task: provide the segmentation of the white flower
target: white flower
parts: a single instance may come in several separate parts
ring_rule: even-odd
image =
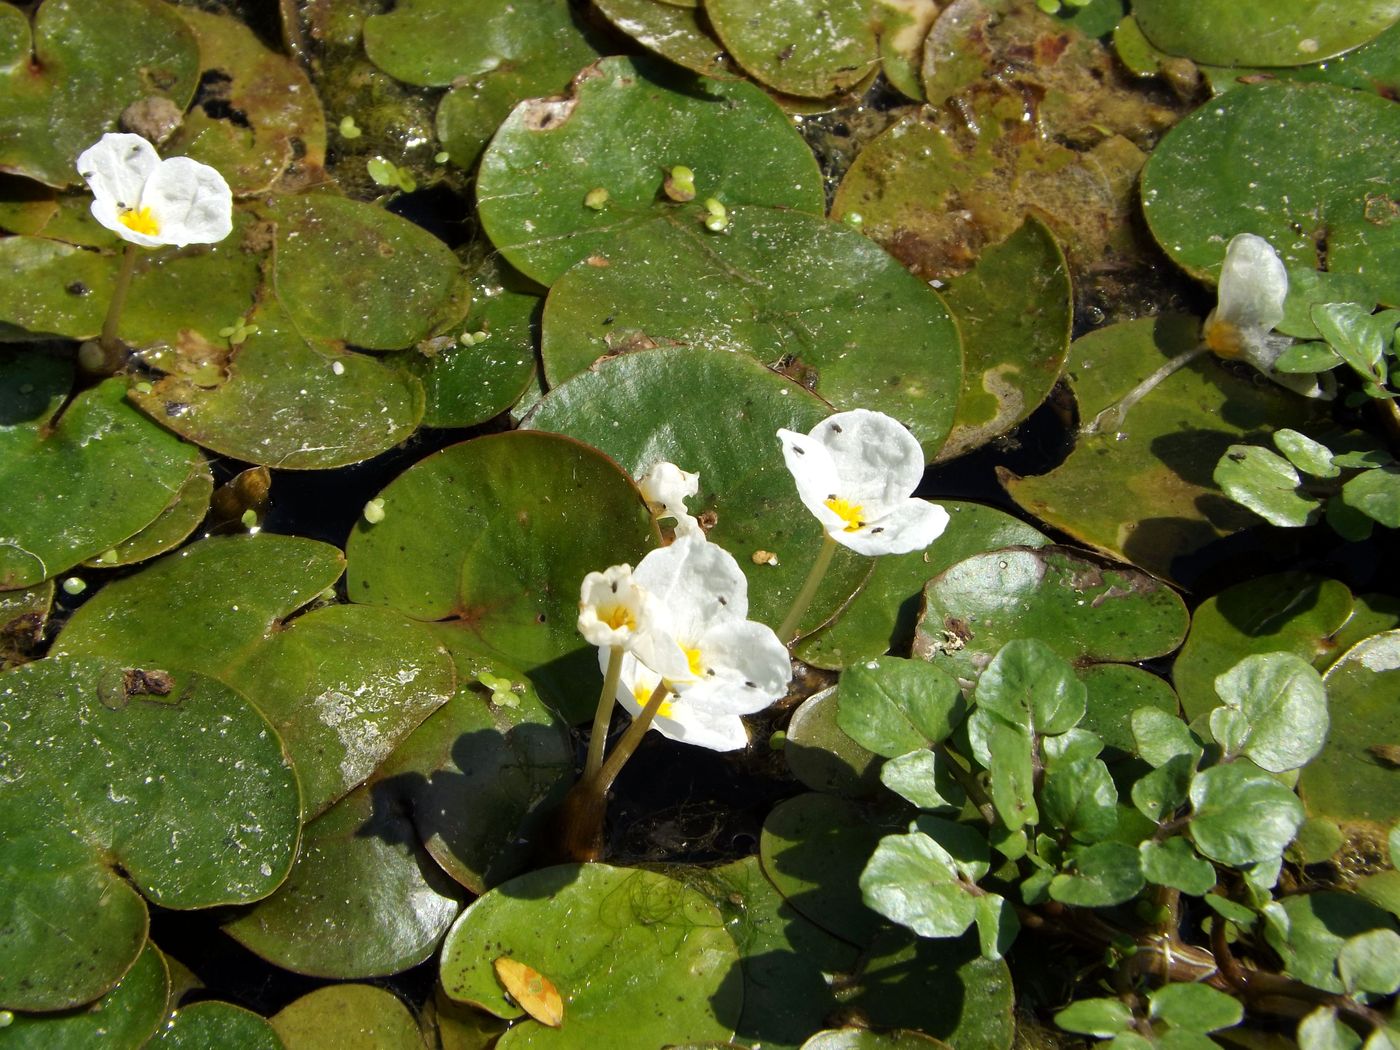
[[[747,745],[747,734],[739,716],[762,710],[785,694],[791,675],[790,655],[770,628],[747,619],[747,580],[732,555],[697,537],[687,537],[649,553],[638,566],[633,577],[657,603],[652,629],[638,637],[624,660],[616,699],[635,716],[664,679],[671,692],[658,710],[653,726],[665,736],[717,750],[733,750]],[[600,665],[605,667],[609,652],[600,648]]]
[[[688,513],[684,500],[697,494],[699,483],[699,475],[681,469],[673,463],[661,461],[654,464],[637,484],[654,518],[658,520],[672,517],[677,522],[674,531],[677,538],[689,535],[704,535],[697,518]]]
[[[799,497],[835,541],[859,553],[869,555],[896,554],[923,549],[944,532],[950,518],[942,507],[911,497],[924,472],[923,452],[916,438],[897,421],[882,413],[859,409],[830,416],[805,436],[785,429],[778,430],[787,466],[796,481]]]
[[[630,564],[615,565],[602,572],[592,572],[586,575],[582,584],[579,605],[578,630],[590,644],[608,648],[630,645],[641,632],[650,628],[653,603],[649,596],[634,580]]]
[[[109,133],[79,156],[76,167],[95,195],[90,210],[99,223],[124,239],[145,247],[220,242],[232,229],[232,194],[226,181],[216,169],[189,158],[178,157],[161,160],[152,145],[139,135]]]
[[[1281,373],[1274,368],[1278,360],[1293,340],[1272,330],[1282,321],[1289,283],[1284,264],[1267,239],[1248,233],[1241,233],[1232,238],[1227,246],[1218,284],[1217,305],[1203,325],[1203,338],[1208,348],[1219,358],[1245,360],[1268,378],[1298,393],[1311,397],[1323,397],[1323,389],[1314,375]]]

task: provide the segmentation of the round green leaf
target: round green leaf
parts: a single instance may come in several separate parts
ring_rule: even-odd
[[[1261,83],[1232,90],[1199,109],[1165,137],[1142,172],[1143,208],[1153,235],[1176,263],[1201,279],[1214,280],[1223,259],[1225,242],[1240,232],[1252,232],[1268,240],[1287,263],[1339,273],[1365,274],[1376,298],[1387,306],[1400,303],[1400,225],[1375,218],[1375,208],[1400,195],[1400,178],[1386,156],[1386,145],[1400,137],[1400,113],[1388,99],[1322,84]]]
[[[394,994],[384,989],[366,985],[350,984],[320,988],[294,1001],[271,1018],[271,1024],[286,1050],[423,1050],[423,1038],[414,1015]]]
[[[884,757],[894,758],[945,740],[962,720],[966,708],[956,679],[926,662],[884,657],[851,666],[842,677],[838,693],[839,705],[838,724],[846,734],[865,747]]]
[[[925,937],[940,938],[958,937],[970,927],[976,917],[977,899],[970,891],[970,884],[963,882],[946,851],[926,835],[919,833],[886,836],[881,839],[859,878],[863,899],[870,908]]]
[[[1156,675],[1132,665],[1104,664],[1087,667],[1077,672],[1087,691],[1086,711],[1078,726],[1097,735],[1107,747],[1130,753],[1137,751],[1132,722],[1134,711],[1146,707],[1165,713],[1175,722],[1179,704],[1172,687]]]
[[[136,889],[164,907],[183,909],[252,901],[267,895],[284,879],[293,861],[299,829],[299,802],[295,775],[272,728],[244,698],[215,680],[188,673],[149,677],[125,663],[50,657],[0,676],[0,725],[4,726],[6,791],[0,799],[0,819],[12,835],[0,871],[4,915],[0,917],[0,1003],[23,1009],[58,1009],[91,1000],[114,986],[138,956],[146,937],[147,913]],[[57,927],[69,933],[60,940],[48,935]]]
[[[1231,445],[1211,475],[1226,496],[1257,514],[1271,524],[1283,527],[1301,527],[1315,522],[1322,512],[1322,501],[1318,497],[1300,492],[1301,478],[1291,463],[1270,450],[1257,446]]]
[[[947,809],[960,809],[965,799],[965,792],[952,773],[951,766],[955,760],[941,752],[919,750],[889,760],[880,767],[880,782],[919,808],[928,810]]]
[[[572,265],[604,248],[618,232],[647,221],[671,206],[660,192],[665,174],[677,165],[691,168],[699,197],[718,199],[728,206],[755,204],[820,214],[823,204],[821,180],[810,151],[776,105],[751,84],[682,76],[651,62],[612,57],[590,67],[576,81],[571,99],[524,102],[505,120],[482,159],[476,192],[481,221],[492,241],[515,267],[543,284],[550,284]],[[600,211],[586,206],[585,197],[597,187],[608,191],[607,204]]]
[[[191,472],[167,506],[156,519],[140,531],[109,550],[87,561],[88,568],[112,568],[139,563],[164,553],[182,544],[204,519],[208,511],[214,487],[213,475],[206,459],[198,457]]]
[[[1229,0],[1135,0],[1133,13],[1146,38],[1163,51],[1213,65],[1230,66],[1295,66],[1318,62],[1363,44],[1400,18],[1400,6],[1391,0],[1274,0],[1261,4],[1243,4]]]
[[[113,0],[95,5],[81,0],[47,0],[35,11],[31,37],[24,12],[8,6],[0,10],[0,125],[7,129],[0,151],[0,168],[61,187],[80,183],[75,164],[77,155],[111,129],[124,109],[133,102],[155,96],[167,98],[183,111],[194,91],[200,70],[196,39],[173,8],[159,0]]]
[[[1039,638],[1070,662],[1136,661],[1168,653],[1179,644],[1187,625],[1186,609],[1173,590],[1139,570],[1067,548],[1053,546],[1036,549],[1013,548],[976,555],[957,564],[927,584],[924,610],[914,651],[959,676],[972,682],[1006,641],[1017,638]]]
[[[838,723],[837,691],[832,687],[811,696],[794,711],[788,722],[783,745],[783,755],[793,775],[810,790],[851,797],[871,796],[881,778],[881,767],[877,756],[842,731]]]
[[[267,210],[278,226],[274,276],[277,295],[301,335],[312,338],[343,341],[370,350],[399,350],[459,321],[467,312],[471,297],[455,255],[439,239],[408,221],[371,205],[327,194],[309,194],[301,197],[281,197]]]
[[[1139,845],[1140,860],[1143,873],[1148,883],[1170,887],[1193,896],[1203,896],[1215,886],[1217,879],[1216,871],[1210,863],[1197,856],[1190,842],[1182,836],[1174,836],[1163,841],[1147,840]]]
[[[1303,807],[1295,794],[1277,780],[1242,759],[1231,764],[1212,767],[1196,775],[1191,783],[1189,795],[1193,808],[1189,827],[1191,836],[1200,852],[1212,860],[1238,867],[1277,858],[1292,840],[1303,820]]]
[[[1149,994],[1149,1015],[1172,1026],[1194,1032],[1205,1033],[1231,1027],[1240,1023],[1243,1018],[1243,1004],[1233,996],[1204,984],[1194,983],[1171,983]]]
[[[149,1045],[149,1050],[205,1050],[215,1046],[221,1050],[285,1050],[272,1026],[260,1016],[230,1003],[217,1001],[201,1001],[175,1011],[166,1025]]]
[[[1321,750],[1329,726],[1328,697],[1320,675],[1303,658],[1287,653],[1270,653],[1250,656],[1217,678],[1214,686],[1227,707],[1237,710],[1246,719],[1247,733],[1237,750],[1265,770],[1276,773],[1303,767]]]
[[[390,606],[417,620],[448,620],[469,638],[469,645],[521,670],[572,718],[583,719],[595,703],[596,650],[584,642],[576,628],[579,587],[585,574],[622,562],[635,564],[650,546],[652,523],[636,489],[611,460],[581,443],[552,434],[515,432],[484,437],[448,448],[414,465],[381,492],[385,518],[376,524],[360,521],[348,544],[348,594],[357,602]]]
[[[948,1044],[918,1032],[904,1030],[882,1033],[876,1033],[864,1028],[841,1028],[818,1032],[801,1045],[800,1050],[947,1050]]]
[[[873,572],[857,595],[851,600],[835,623],[799,643],[795,651],[799,658],[818,667],[836,669],[889,652],[907,651],[913,638],[925,583],[956,563],[976,553],[1011,546],[1038,547],[1050,541],[1038,530],[995,508],[958,501],[935,501],[949,513],[950,521],[942,536],[926,550],[877,558]]]
[[[1269,923],[1264,929],[1269,944],[1281,956],[1288,974],[1318,989],[1340,993],[1344,990],[1336,969],[1338,957],[1348,939],[1379,929],[1398,930],[1395,920],[1383,910],[1358,896],[1343,892],[1323,891],[1286,896],[1279,902],[1288,919],[1286,936],[1277,923]]]
[[[1400,741],[1400,630],[1377,634],[1355,645],[1329,669],[1325,678],[1331,718],[1331,732],[1319,756],[1303,770],[1298,787],[1311,816],[1326,816],[1344,824],[1358,822],[1379,825],[1382,829],[1400,820],[1400,784],[1393,765],[1384,760],[1373,746]]]
[[[1270,68],[1266,74],[1278,78],[1331,83],[1356,90],[1373,92],[1393,98],[1400,85],[1400,35],[1400,23],[1396,23],[1361,46],[1329,60],[1310,65]],[[1213,91],[1220,92],[1247,82],[1264,70],[1244,68],[1205,68],[1205,72]],[[1339,296],[1326,301],[1344,301],[1354,296]]]
[[[876,0],[872,9],[879,45],[882,73],[891,86],[914,101],[924,101],[924,96],[920,75],[925,39],[940,10],[935,0]]]
[[[1081,758],[1076,760],[1052,762],[1042,785],[1042,816],[1044,821],[1067,832],[1077,841],[1091,843],[1108,838],[1116,832],[1119,822],[1117,790],[1104,762],[1095,758]]]
[[[1126,559],[1160,575],[1170,575],[1174,560],[1230,533],[1257,524],[1257,518],[1221,496],[1209,473],[1231,444],[1262,444],[1274,427],[1300,425],[1307,416],[1304,400],[1272,384],[1259,384],[1256,377],[1234,374],[1217,361],[1201,358],[1174,371],[1120,417],[1115,405],[1167,361],[1198,346],[1200,325],[1194,317],[1165,315],[1118,324],[1088,334],[1072,344],[1067,372],[1083,425],[1104,415],[1098,432],[1080,436],[1068,460],[1044,476],[1021,478],[1001,469],[999,477],[1013,499],[1033,516],[1106,553]]]
[[[1088,691],[1074,675],[1072,666],[1049,645],[1034,637],[1019,637],[1009,641],[999,649],[977,679],[975,701],[978,711],[994,713],[1006,722],[1040,735],[1061,734],[1073,729],[1084,715]]]
[[[1004,242],[985,249],[971,271],[951,281],[945,297],[961,333],[964,355],[962,385],[953,430],[936,455],[941,462],[980,447],[1022,422],[1046,397],[1058,379],[1068,353],[1073,305],[1068,267],[1064,255],[1050,230],[1036,218],[1030,218]]]
[[[770,625],[782,622],[821,547],[822,529],[799,501],[793,479],[784,466],[776,431],[785,427],[805,434],[829,413],[827,407],[811,393],[745,356],[684,347],[622,354],[552,390],[527,422],[531,428],[561,432],[595,445],[639,478],[658,460],[667,460],[700,475],[701,492],[687,504],[692,514],[714,513],[718,518],[707,537],[732,553],[749,578],[750,618]],[[840,549],[802,627],[810,631],[832,615],[870,570],[870,560]],[[761,550],[777,556],[777,564],[755,564],[754,555]]]
[[[1358,991],[1384,996],[1394,994],[1400,987],[1400,936],[1394,929],[1377,929],[1351,938],[1342,946],[1337,960],[1344,987],[1350,995]]]
[[[858,84],[879,62],[869,5],[861,0],[836,0],[825,4],[818,14],[802,0],[706,0],[705,10],[714,30],[737,63],[758,81],[783,94],[819,98],[832,95]]]
[[[30,586],[104,552],[154,522],[199,461],[199,452],[137,414],[125,401],[123,381],[112,379],[80,393],[66,408],[53,430],[48,425],[63,404],[73,379],[69,364],[39,352],[0,351],[0,486],[6,494],[0,506],[0,590]]]
[[[1078,1000],[1055,1014],[1055,1023],[1066,1031],[1106,1038],[1131,1029],[1133,1022],[1132,1010],[1121,999],[1097,998]]]
[[[392,780],[380,780],[351,792],[305,828],[300,855],[286,882],[276,893],[223,926],[227,933],[272,964],[300,973],[342,979],[371,977],[401,972],[428,958],[458,912],[464,893],[436,869],[418,841],[413,825],[398,804],[399,792]]]
[[[737,70],[696,3],[680,5],[670,0],[596,0],[595,6],[613,26],[645,48],[692,72],[712,76],[735,76]]]
[[[941,444],[950,426],[961,361],[957,328],[937,294],[877,246],[848,227],[800,212],[732,207],[724,234],[710,233],[701,223],[702,210],[679,210],[619,235],[586,264],[573,267],[553,285],[545,306],[541,348],[547,379],[554,386],[585,370],[597,359],[623,349],[673,344],[749,354],[794,376],[838,409],[867,408],[887,413],[907,424],[929,453]]]
[[[564,1024],[556,1030],[528,1020],[511,1028],[497,1045],[504,1050],[546,1046],[576,1048],[605,1045],[623,1050],[646,1050],[666,1044],[728,1040],[734,1033],[742,1003],[741,982],[729,979],[740,957],[717,909],[698,893],[662,875],[647,871],[590,864],[548,868],[516,878],[481,897],[458,919],[444,946],[440,980],[449,996],[507,1018],[521,1017],[521,1009],[507,998],[493,970],[493,961],[506,956],[533,968],[554,984],[564,1002]],[[646,989],[648,1009],[619,1011],[617,1007]]]
[[[167,1016],[171,985],[170,976],[160,952],[147,942],[136,962],[113,990],[94,1003],[71,1011],[47,1014],[17,1014],[1,1038],[7,1050],[99,1050],[140,1050],[150,1039]]]
[[[1366,470],[1346,483],[1342,492],[1342,499],[1345,504],[1388,528],[1400,528],[1400,470],[1389,466]]]
[[[1103,907],[1123,903],[1132,899],[1145,885],[1138,849],[1124,843],[1106,841],[1087,846],[1073,852],[1073,872],[1055,875],[1049,885],[1049,893],[1052,899],[1068,905],[1084,907]]]

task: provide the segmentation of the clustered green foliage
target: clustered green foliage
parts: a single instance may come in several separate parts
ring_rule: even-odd
[[[1383,1050],[1400,1046],[1400,601],[1299,567],[1221,586],[1188,566],[1219,539],[1324,521],[1366,559],[1400,522],[1395,392],[1400,289],[1400,31],[1394,0],[590,0],[360,0],[276,5],[190,0],[0,2],[0,1049],[447,1050],[765,1046],[774,1050],[995,1050],[1102,1039],[1118,1050],[1259,1046]],[[584,573],[644,557],[661,538],[634,481],[662,458],[702,477],[688,508],[746,572],[752,618],[780,623],[823,544],[774,440],[853,407],[889,412],[921,442],[936,496],[959,456],[994,462],[1009,510],[948,499],[949,528],[929,550],[868,560],[839,550],[792,647],[804,670],[786,706],[752,725],[754,742],[684,801],[627,776],[609,863],[558,863],[554,813],[576,774],[578,731],[598,693],[598,659],[573,626]],[[139,254],[113,360],[94,343],[121,275],[122,243],[91,219],[75,156],[118,126],[221,170],[237,199],[226,241]],[[1243,363],[1198,352],[1227,242],[1243,231],[1267,240],[1289,272],[1278,372],[1322,375],[1335,400],[1305,400]],[[1038,476],[1012,474],[1013,430],[1047,401],[1081,424],[1065,459]],[[354,493],[353,507],[278,516],[314,485]],[[259,976],[231,981],[218,962],[234,941]],[[691,768],[683,746],[663,744],[662,776]],[[502,957],[534,977],[505,984]]]

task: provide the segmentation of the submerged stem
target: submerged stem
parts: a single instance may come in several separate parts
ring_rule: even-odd
[[[621,646],[611,646],[608,664],[592,727],[582,779],[586,781],[594,777],[602,764],[604,750],[622,666],[624,651]]]
[[[1176,371],[1198,358],[1210,349],[1203,343],[1168,360],[1121,398],[1106,407],[1087,423],[1081,426],[1078,433],[1080,437],[1099,433],[1110,426],[1115,428],[1121,425],[1128,412],[1135,404]]]
[[[137,255],[137,245],[127,241],[109,307],[104,322],[100,338],[100,346],[110,356],[121,350],[121,344],[117,334],[121,315],[133,277]]]
[[[837,545],[830,535],[823,532],[823,545],[800,591],[794,600],[793,604],[777,631],[778,638],[785,644],[790,644],[795,639],[801,619],[805,615],[829,567]]]

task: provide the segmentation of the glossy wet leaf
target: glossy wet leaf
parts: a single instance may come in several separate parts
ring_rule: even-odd
[[[1230,749],[1244,755],[1265,770],[1276,773],[1301,768],[1313,759],[1322,747],[1329,727],[1328,696],[1320,674],[1302,658],[1286,652],[1252,655],[1215,679],[1215,689],[1227,708],[1243,716],[1247,729],[1238,746]]]
[[[384,767],[381,791],[406,799],[414,827],[430,855],[456,881],[477,894],[519,872],[527,864],[541,828],[572,779],[574,755],[566,724],[542,702],[524,674],[463,647],[463,634],[450,624],[434,625],[433,634],[452,650],[458,669],[458,693],[402,743]],[[510,682],[502,696],[480,681],[485,676]]]
[[[722,545],[734,556],[749,579],[749,618],[771,625],[782,622],[823,543],[821,527],[800,502],[791,476],[783,465],[776,431],[782,427],[805,434],[830,412],[818,397],[745,356],[684,347],[622,354],[552,390],[526,422],[532,428],[566,434],[598,447],[637,479],[661,459],[700,475],[701,490],[687,505],[693,515],[714,513],[718,518],[708,533],[709,541]],[[870,570],[870,561],[842,549],[838,553],[802,627],[809,631],[828,618]],[[778,564],[756,564],[752,557],[757,550],[775,554]]]
[[[1400,84],[1400,23],[1396,23],[1361,46],[1323,62],[1310,65],[1270,68],[1268,75],[1284,79],[1324,82],[1393,97]],[[1214,91],[1221,92],[1249,81],[1251,74],[1258,75],[1262,70],[1243,68],[1208,68],[1204,70]],[[1340,296],[1330,301],[1343,301],[1351,297]]]
[[[465,893],[435,867],[421,846],[408,815],[400,809],[394,784],[381,779],[353,791],[305,827],[299,857],[286,881],[275,894],[223,925],[223,929],[247,948],[277,966],[303,974],[342,979],[387,975],[409,969],[429,956],[457,914]]]
[[[833,0],[816,13],[801,0],[706,0],[705,11],[716,33],[736,62],[759,82],[782,94],[821,98],[857,85],[876,65],[878,56],[868,4],[855,0]]]
[[[882,774],[879,757],[848,736],[839,726],[837,695],[833,688],[811,696],[794,711],[788,722],[783,745],[783,755],[793,776],[811,790],[850,797],[864,797],[875,793]]]
[[[884,757],[892,758],[944,741],[962,720],[966,709],[957,681],[941,669],[921,661],[884,657],[850,666],[843,675],[838,689],[838,725],[854,740]]]
[[[1390,220],[1390,200],[1400,193],[1400,178],[1386,159],[1386,144],[1400,135],[1400,115],[1388,99],[1327,85],[1276,83],[1238,87],[1199,109],[1164,138],[1142,173],[1143,208],[1152,233],[1173,260],[1195,276],[1213,282],[1223,258],[1225,241],[1243,231],[1267,238],[1287,264],[1365,275],[1374,296],[1384,304],[1400,304],[1400,224]]]
[[[111,568],[139,563],[169,551],[187,539],[204,519],[208,512],[214,485],[208,462],[201,457],[195,463],[191,472],[167,506],[157,518],[139,532],[88,561],[86,566],[96,568]]]
[[[1388,27],[1400,14],[1391,0],[1277,0],[1260,6],[1218,0],[1136,0],[1133,13],[1146,38],[1164,51],[1203,63],[1226,66],[1294,66],[1318,62],[1363,44]]]
[[[557,1030],[528,1020],[509,1029],[497,1046],[509,1048],[615,1046],[622,1050],[674,1043],[728,1040],[738,1022],[742,999],[740,984],[724,979],[738,963],[738,952],[717,909],[701,895],[662,874],[590,863],[547,868],[513,879],[480,898],[459,919],[444,944],[441,980],[447,995],[507,1018],[520,1017],[521,1009],[509,1001],[496,977],[493,961],[504,954],[547,974],[562,996],[566,1024]],[[650,1009],[619,1012],[616,1004],[646,995]]]
[[[59,1047],[75,1050],[98,1046],[115,1050],[140,1050],[155,1033],[167,1016],[171,985],[170,976],[160,952],[148,942],[136,961],[117,986],[96,1002],[73,1010],[50,1014],[17,1014],[1,1038],[7,1050],[52,1050]]]
[[[1061,546],[1035,549],[1013,548],[976,555],[959,563],[929,583],[915,651],[962,678],[974,681],[1002,645],[1013,638],[1040,638],[1063,658],[1077,663],[1137,661],[1173,651],[1185,633],[1188,615],[1180,598],[1167,586],[1135,569]]]
[[[552,287],[543,316],[542,355],[548,382],[557,386],[606,355],[628,349],[670,344],[747,354],[784,370],[839,409],[865,408],[884,412],[907,424],[929,453],[940,445],[949,428],[961,370],[958,330],[938,296],[878,247],[849,227],[797,212],[731,206],[728,231],[717,235],[702,226],[700,209],[680,210],[621,234],[586,263],[570,269]]]
[[[1303,805],[1291,790],[1247,761],[1241,760],[1231,764],[1212,767],[1194,776],[1190,789],[1191,810],[1190,834],[1198,849],[1204,856],[1221,863],[1239,867],[1276,858],[1292,840],[1303,820]]]
[[[710,76],[735,76],[737,71],[697,4],[676,4],[668,0],[597,0],[595,7],[618,29],[643,47],[690,71]]]
[[[1373,636],[1355,645],[1329,669],[1325,678],[1332,726],[1320,755],[1303,770],[1298,787],[1310,815],[1327,816],[1342,824],[1365,823],[1385,827],[1400,820],[1400,783],[1393,763],[1386,762],[1373,746],[1400,741],[1400,632],[1391,630]]]
[[[348,592],[355,601],[392,607],[417,620],[447,620],[466,636],[465,644],[520,669],[572,719],[583,719],[595,703],[596,652],[576,630],[578,589],[585,574],[623,561],[634,565],[651,545],[651,521],[637,490],[610,459],[578,442],[552,434],[517,432],[484,437],[448,448],[412,466],[381,492],[386,518],[375,526],[361,520],[348,542]]]
[[[924,93],[920,77],[925,38],[939,12],[939,5],[933,0],[878,0],[871,6],[878,40],[882,73],[894,88],[911,99],[922,102]]]
[[[148,1046],[150,1050],[201,1050],[216,1046],[223,1050],[285,1050],[271,1024],[255,1013],[227,1002],[208,1000],[195,1003],[175,1011],[157,1036]]]
[[[413,1014],[393,993],[383,988],[360,984],[344,984],[320,988],[290,1003],[269,1020],[285,1050],[423,1050],[423,1038]]]
[[[1004,242],[985,249],[972,270],[952,281],[944,295],[961,333],[964,356],[962,385],[953,430],[935,458],[943,461],[980,447],[1024,420],[1046,397],[1057,380],[1068,353],[1073,304],[1068,269],[1064,256],[1047,226],[1031,217]]]
[[[523,103],[505,120],[482,159],[477,190],[479,216],[490,239],[512,264],[531,278],[550,285],[570,266],[605,248],[616,234],[672,208],[664,196],[658,199],[665,173],[679,164],[691,168],[700,198],[716,197],[727,206],[750,204],[788,208],[820,214],[823,200],[820,177],[809,149],[773,102],[751,84],[684,76],[650,61],[612,58],[594,65],[576,81],[572,98]],[[600,186],[608,192],[608,204],[600,211],[586,206],[584,197]]]
[[[327,133],[320,100],[304,70],[292,58],[267,48],[248,27],[234,18],[183,8],[179,15],[195,33],[209,101],[186,112],[182,125],[163,148],[164,153],[185,155],[217,168],[239,197],[274,189],[293,191],[324,180]]]
[[[880,769],[880,781],[888,788],[920,809],[931,810],[960,809],[966,798],[965,791],[953,776],[951,765],[954,761],[946,753],[926,750],[917,750],[885,762]]]
[[[1016,545],[1036,548],[1049,540],[1035,528],[993,507],[959,501],[938,500],[950,517],[947,529],[931,546],[922,551],[876,558],[872,574],[835,623],[800,643],[795,651],[801,659],[816,666],[836,669],[892,651],[906,651],[913,640],[924,584],[954,564],[976,553]]]
[[[0,591],[0,669],[7,669],[16,664],[24,662],[39,644],[52,609],[55,590],[54,581],[50,579],[39,585],[19,590]]]
[[[1142,872],[1149,883],[1166,886],[1194,896],[1202,896],[1216,885],[1217,874],[1213,865],[1198,856],[1187,839],[1181,836],[1174,836],[1163,841],[1147,840],[1140,843],[1139,849]]]
[[[947,1044],[918,1032],[906,1030],[878,1033],[862,1028],[851,1027],[818,1032],[801,1045],[800,1050],[943,1050]]]
[[[1078,726],[1097,735],[1106,746],[1124,752],[1136,751],[1132,727],[1133,713],[1142,707],[1151,707],[1176,719],[1178,700],[1171,686],[1158,676],[1135,666],[1124,664],[1100,664],[1080,670],[1079,677],[1087,689],[1086,711]]]
[[[919,831],[882,838],[859,878],[864,902],[874,910],[924,937],[939,938],[958,937],[970,927],[976,918],[977,898],[970,890],[970,884],[963,881],[947,852],[933,840]]]
[[[176,363],[167,363],[172,371],[148,390],[134,386],[129,396],[143,411],[193,442],[234,459],[288,469],[327,469],[365,460],[401,442],[417,427],[424,409],[422,384],[395,365],[363,354],[346,353],[328,341],[303,339],[286,313],[272,305],[263,305],[250,318],[257,328],[231,355],[196,345],[195,360],[207,356],[220,371],[212,387],[202,385],[202,377]]]
[[[1042,785],[1043,817],[1048,823],[1062,829],[1079,842],[1092,843],[1109,838],[1118,826],[1118,793],[1105,763],[1097,758],[1081,758],[1072,761],[1052,762]]]
[[[1199,359],[1175,371],[1124,413],[1113,407],[1166,361],[1198,345],[1198,320],[1177,314],[1112,325],[1078,339],[1072,346],[1066,373],[1075,394],[1081,427],[1107,411],[1097,432],[1080,436],[1068,459],[1046,475],[1021,478],[1003,469],[998,474],[1013,499],[1028,512],[1090,546],[1162,575],[1170,575],[1175,558],[1195,551],[1219,537],[1256,524],[1259,519],[1221,495],[1210,473],[1230,444],[1263,444],[1274,427],[1297,427],[1308,417],[1305,401],[1271,384],[1258,384],[1250,374],[1236,374],[1214,360]]]
[[[1052,899],[1071,906],[1088,907],[1105,907],[1130,901],[1143,888],[1145,881],[1137,848],[1124,843],[1107,841],[1087,846],[1074,852],[1072,870],[1055,876],[1049,883],[1049,893]]]
[[[34,352],[0,350],[0,486],[6,493],[0,508],[0,590],[28,587],[104,552],[148,526],[160,516],[200,459],[198,450],[149,422],[125,402],[123,381],[111,379],[76,396],[50,432],[48,425],[68,395],[72,379],[71,367],[61,359]]]
[[[1188,719],[1195,719],[1221,703],[1215,688],[1215,679],[1248,655],[1272,652],[1291,652],[1321,669],[1340,653],[1333,639],[1353,615],[1354,602],[1350,591],[1340,582],[1300,571],[1263,576],[1235,585],[1201,603],[1194,612],[1190,632],[1173,666],[1173,679]]]
[[[507,995],[533,1019],[544,1025],[554,1028],[561,1028],[564,1018],[562,999],[551,981],[528,965],[508,956],[502,956],[494,961],[493,968]]]
[[[167,908],[185,909],[251,901],[267,895],[285,878],[297,846],[299,806],[295,775],[271,726],[243,697],[213,679],[186,673],[148,680],[125,662],[49,658],[0,676],[0,721],[5,726],[7,790],[0,804],[11,837],[0,876],[6,885],[0,954],[0,1000],[12,1008],[59,1009],[91,1000],[116,984],[142,951],[148,925],[143,895]],[[70,934],[60,942],[48,934],[59,927]]]
[[[1389,528],[1400,528],[1400,470],[1393,467],[1381,467],[1365,471],[1345,484],[1340,498],[1346,505]]]
[[[1268,449],[1259,446],[1231,445],[1213,472],[1213,479],[1229,498],[1254,512],[1271,524],[1284,527],[1301,527],[1315,522],[1322,513],[1322,501],[1317,497],[1299,492],[1302,480],[1297,470],[1287,460]]]
[[[326,194],[280,198],[268,211],[277,225],[275,280],[277,295],[301,334],[314,339],[341,340],[365,349],[388,350],[404,348],[463,318],[471,298],[457,259],[446,245],[422,228],[372,205]]]
[[[1104,1038],[1129,1030],[1133,1023],[1133,1015],[1131,1010],[1121,999],[1099,998],[1079,999],[1055,1014],[1055,1023],[1064,1030]]]
[[[24,12],[10,5],[0,8],[0,124],[8,130],[0,150],[0,169],[23,174],[59,188],[81,182],[74,164],[78,155],[112,127],[127,105],[147,97],[165,97],[182,111],[192,96],[200,70],[197,42],[174,9],[159,0],[122,0],[93,4],[80,0],[47,0],[35,10],[32,31]]]
[[[1275,923],[1265,927],[1265,933],[1271,947],[1281,956],[1287,973],[1319,989],[1340,993],[1344,989],[1336,971],[1337,958],[1347,940],[1375,929],[1397,930],[1396,921],[1380,908],[1353,894],[1333,891],[1323,891],[1284,897],[1280,903],[1289,921],[1286,936]]]

